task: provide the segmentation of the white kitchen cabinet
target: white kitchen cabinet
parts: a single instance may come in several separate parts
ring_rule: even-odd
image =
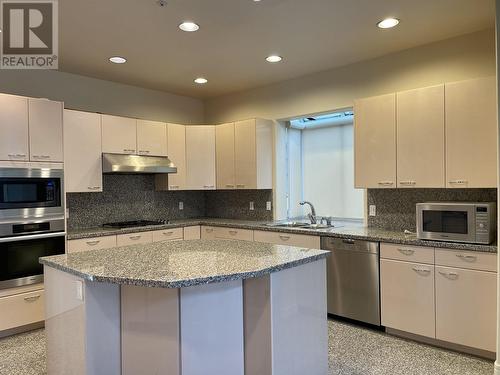
[[[137,150],[137,119],[107,115],[102,115],[102,152],[106,153],[129,154],[136,154]]]
[[[436,338],[442,340],[466,346],[494,352],[496,348],[496,326],[497,274],[493,272],[470,270],[448,267],[436,266]]]
[[[28,114],[28,99],[24,97],[4,94],[0,94],[0,160],[29,161],[29,155]]]
[[[171,229],[166,229],[154,231],[152,233],[153,237],[152,241],[154,242],[171,241],[177,241],[182,240],[184,239],[183,228],[169,228]]]
[[[396,188],[396,94],[388,94],[373,97],[355,100],[354,105],[355,168],[355,188]]]
[[[254,241],[253,234],[252,230],[233,228],[218,227],[214,229],[214,235],[215,239],[230,239],[248,241]]]
[[[175,190],[185,190],[186,186],[186,134],[184,125],[174,124],[169,123],[167,126],[167,144],[168,156],[177,168],[177,173],[173,173],[166,175],[156,175],[156,190],[160,191]]]
[[[40,289],[23,293],[15,294],[3,297],[0,298],[0,331],[6,330],[31,324],[44,321],[45,320],[44,295],[43,284],[39,284],[41,285]]]
[[[82,251],[98,250],[115,247],[117,246],[116,234],[109,236],[104,236],[92,238],[87,238],[72,240],[68,240],[67,253],[84,252]]]
[[[139,155],[162,156],[167,156],[167,133],[166,124],[161,122],[142,120],[137,120],[137,152]]]
[[[184,227],[183,232],[184,230],[184,240],[196,240],[201,238],[201,228],[198,224],[197,226],[194,226]]]
[[[235,124],[232,123],[217,125],[216,128],[216,150],[217,188],[218,190],[235,189],[236,185],[235,172]]]
[[[496,92],[496,77],[489,77],[445,84],[446,138],[446,186],[450,188],[492,188],[497,186],[497,120],[496,109],[497,105]]]
[[[85,112],[70,110],[64,110],[64,144],[65,152],[64,156],[65,168],[65,192],[102,192],[102,166],[101,133],[101,115],[94,113]]]
[[[211,240],[215,239],[215,229],[217,228],[206,226],[202,226],[201,229],[201,239],[210,240]]]
[[[153,231],[145,231],[147,232],[132,233],[124,234],[120,234],[116,236],[117,246],[124,246],[142,244],[153,243]]]
[[[435,338],[435,311],[434,280],[434,265],[405,262],[396,260],[384,259],[380,259],[381,321],[383,326],[423,336]]]
[[[215,126],[186,126],[186,190],[216,190],[216,154]]]
[[[318,236],[295,234],[278,232],[266,231],[259,231],[255,230],[254,233],[254,241],[259,242],[269,243],[281,245],[285,245],[308,248],[316,249],[320,249],[320,237]]]
[[[235,178],[236,189],[272,189],[273,133],[272,121],[260,119],[250,119],[236,122],[234,130]]]
[[[29,99],[29,132],[30,160],[40,162],[63,162],[63,103],[52,101],[45,99]]]
[[[430,87],[422,88],[397,93],[397,186],[401,188],[445,188],[445,132],[444,85]]]

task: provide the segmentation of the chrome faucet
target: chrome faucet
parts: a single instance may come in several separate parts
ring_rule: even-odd
[[[312,203],[307,201],[302,201],[298,203],[303,206],[303,205],[307,205],[306,204],[310,206],[311,212],[307,215],[311,222],[311,224],[317,224],[317,218],[315,209]]]

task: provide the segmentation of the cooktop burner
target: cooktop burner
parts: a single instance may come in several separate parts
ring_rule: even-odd
[[[127,221],[121,222],[107,223],[103,224],[103,227],[108,228],[119,228],[117,229],[125,228],[138,227],[147,226],[162,225],[167,224],[170,222],[167,220],[139,220],[135,221]]]

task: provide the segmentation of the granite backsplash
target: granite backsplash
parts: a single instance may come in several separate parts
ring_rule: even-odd
[[[416,204],[424,202],[441,201],[484,202],[497,202],[497,189],[493,188],[491,189],[368,189],[367,194],[367,208],[368,226],[371,227],[398,231],[409,230],[414,232],[416,229]],[[373,217],[368,215],[370,205],[376,205],[376,216]]]
[[[179,191],[159,192],[155,191],[154,175],[103,175],[103,193],[67,193],[67,207],[69,211],[68,228],[74,229],[98,227],[105,223],[110,222],[133,220],[171,220],[206,217],[225,218],[236,218],[244,220],[272,220],[272,211],[265,211],[266,200],[272,200],[272,190],[218,191]],[[249,201],[255,202],[255,211],[249,211]],[[179,211],[179,204],[182,200],[185,209]]]

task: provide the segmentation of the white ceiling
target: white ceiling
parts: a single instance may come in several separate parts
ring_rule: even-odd
[[[258,3],[251,0],[168,0],[168,6],[160,7],[155,0],[60,0],[60,70],[150,88],[201,98],[213,97],[264,85],[384,55],[396,51],[494,26],[494,0],[262,0]],[[381,30],[376,27],[376,21],[389,16],[400,18],[402,23],[395,29]],[[202,27],[197,33],[186,33],[179,30],[177,25],[185,20],[193,20]],[[283,63],[269,64],[264,58],[271,53],[281,54],[284,58]],[[123,65],[111,64],[107,58],[114,55],[125,56],[129,61]],[[205,76],[210,82],[203,86],[193,84],[193,78]]]

